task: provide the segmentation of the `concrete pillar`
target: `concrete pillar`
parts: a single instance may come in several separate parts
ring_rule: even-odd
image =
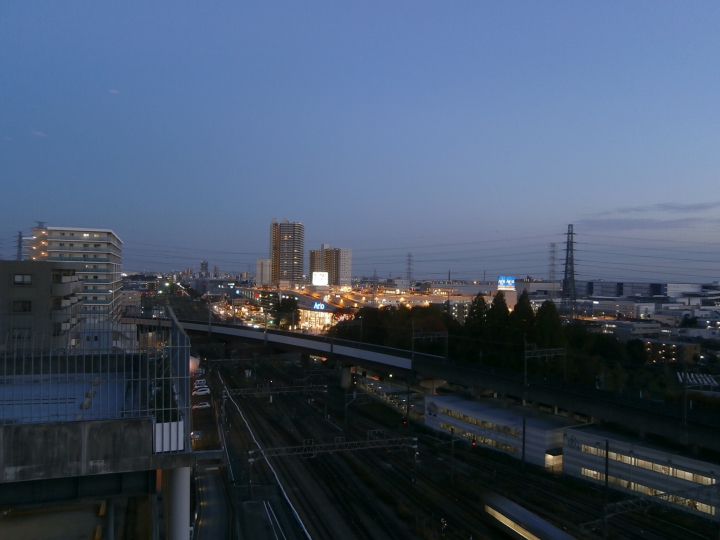
[[[346,390],[350,388],[352,378],[350,368],[344,366],[341,373],[341,387]]]
[[[167,502],[167,513],[165,516],[168,534],[168,540],[190,540],[190,467],[182,467],[164,471],[164,475],[168,476],[168,482],[165,484],[166,490],[163,494]]]
[[[111,498],[107,500],[106,517],[106,540],[114,540],[115,525],[114,521],[115,513],[115,500]]]

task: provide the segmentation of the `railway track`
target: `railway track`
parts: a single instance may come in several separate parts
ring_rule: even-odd
[[[450,474],[449,445],[436,446],[438,439],[420,434],[418,438],[422,465],[417,469],[418,485],[410,483],[414,473],[413,455],[396,453],[378,455],[371,452],[361,452],[352,457],[366,470],[376,474],[381,471],[388,491],[398,503],[427,523],[432,534],[437,534],[438,528],[434,523],[442,515],[453,525],[446,533],[445,538],[498,538],[497,533],[489,528],[479,516],[483,510],[477,502],[464,501],[447,481]],[[578,538],[598,538],[597,534],[581,530],[579,524],[600,519],[605,495],[586,483],[549,478],[546,474],[520,471],[519,461],[507,462],[500,456],[489,455],[487,451],[469,450],[457,440],[454,475],[457,481],[500,492]],[[331,426],[324,418],[324,407],[338,425],[345,416],[345,393],[331,387],[323,402],[316,400],[314,404],[286,396],[277,396],[271,413],[265,402],[250,398],[242,400],[263,427],[267,440],[278,446],[303,443],[305,439],[321,440],[332,436]],[[369,489],[356,479],[346,462],[335,455],[307,461],[305,465],[318,481],[316,489],[342,509],[341,517],[356,528],[357,538],[408,538],[397,534],[397,524],[389,521],[386,507],[357,494]],[[672,522],[641,514],[624,514],[610,519],[611,537],[659,540],[674,538],[714,538],[713,528],[708,526],[695,535]],[[361,439],[371,429],[388,429],[387,425],[355,409],[344,428],[347,439]],[[281,463],[291,458],[272,460],[283,470],[282,477],[294,478],[294,467]],[[317,511],[306,507],[307,501],[297,503],[311,521],[322,520]],[[299,373],[284,373],[276,368],[272,373],[272,378],[285,377],[290,385]],[[332,538],[328,531],[317,530],[313,538]],[[292,490],[301,490],[302,480],[294,479]],[[265,476],[261,480],[275,483],[273,478]]]

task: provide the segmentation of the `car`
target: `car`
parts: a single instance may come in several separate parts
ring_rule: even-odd
[[[192,396],[210,395],[210,390],[207,388],[200,388],[192,392]]]
[[[193,406],[192,407],[193,410],[202,409],[206,409],[210,408],[210,404],[207,402],[202,402]]]
[[[200,384],[196,384],[192,387],[195,389],[202,388],[207,388],[208,386],[206,384],[202,383]]]
[[[204,379],[198,379],[193,383],[196,385],[201,384],[205,385],[206,384],[206,380]]]

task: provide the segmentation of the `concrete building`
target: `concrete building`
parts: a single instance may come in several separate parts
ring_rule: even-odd
[[[607,479],[612,488],[634,495],[654,496],[678,508],[706,518],[717,515],[718,507],[717,495],[703,494],[701,490],[686,497],[672,497],[672,493],[704,486],[713,486],[717,483],[720,464],[701,461],[633,437],[599,428],[593,424],[564,429],[563,473],[596,483],[602,488],[605,481],[605,461],[607,448],[608,466]],[[668,497],[662,497],[662,493],[668,493]]]
[[[352,257],[352,250],[341,248],[331,248],[329,244],[322,244],[320,250],[310,250],[309,256],[310,272],[310,276],[314,272],[328,272],[328,284],[332,286],[351,286]]]
[[[83,320],[83,286],[75,264],[50,261],[34,261],[0,261],[0,351],[4,350],[32,348],[67,349],[79,346],[78,336]]]
[[[698,343],[693,343],[644,338],[643,340],[649,361],[663,363],[669,362],[674,363],[695,363],[699,358],[701,351],[701,345]]]
[[[30,244],[30,256],[31,260],[74,263],[76,272],[84,284],[81,296],[83,300],[83,308],[82,315],[89,319],[100,321],[108,320],[115,321],[119,317],[121,308],[121,293],[122,241],[111,229],[74,228],[70,227],[37,227],[32,229],[34,234]]]
[[[271,259],[267,258],[262,258],[256,260],[256,265],[255,284],[258,286],[266,286],[272,284],[271,271]]]
[[[468,442],[475,440],[478,447],[486,447],[497,450],[519,459],[523,457],[523,438],[525,443],[524,453],[526,462],[541,466],[561,469],[562,463],[563,429],[570,426],[572,422],[566,418],[519,406],[505,406],[499,401],[488,398],[480,401],[470,401],[454,396],[425,396],[425,425],[446,433],[453,431],[456,437],[464,438]],[[525,432],[523,437],[523,423]]]
[[[170,311],[164,320],[143,321],[142,346],[130,352],[101,353],[82,350],[58,350],[42,347],[0,352],[0,505],[6,513],[12,513],[16,506],[64,505],[69,506],[103,501],[107,506],[102,518],[102,538],[114,538],[114,504],[133,498],[146,514],[138,522],[143,538],[157,538],[159,517],[156,485],[161,470],[164,505],[165,539],[190,540],[190,471],[193,461],[190,433],[189,341]],[[48,266],[56,263],[34,263]]]
[[[596,316],[618,316],[632,318],[638,318],[649,319],[654,314],[656,307],[655,303],[649,302],[637,302],[633,300],[621,300],[614,298],[609,299],[597,298],[592,300],[593,309],[592,314]]]
[[[289,222],[286,218],[280,223],[274,218],[271,223],[270,236],[271,282],[275,285],[285,282],[292,284],[301,283],[304,278],[304,224],[297,222]]]

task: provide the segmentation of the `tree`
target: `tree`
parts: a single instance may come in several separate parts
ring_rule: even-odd
[[[554,303],[550,300],[546,300],[539,308],[535,317],[535,335],[534,339],[540,348],[556,348],[563,347],[565,343],[563,332],[563,328],[560,316]]]
[[[481,292],[473,299],[464,324],[464,332],[467,337],[478,339],[482,339],[486,337],[487,333],[487,314],[488,308],[487,303]]]
[[[627,359],[627,353],[626,349],[616,337],[606,334],[594,334],[592,337],[592,344],[589,349],[588,353],[591,355],[597,355],[601,358],[609,360],[624,361]]]
[[[633,339],[626,342],[626,347],[630,362],[638,364],[645,364],[648,358],[647,353],[644,342],[639,339]]]
[[[509,315],[510,336],[513,341],[519,343],[526,339],[533,342],[535,341],[534,331],[535,323],[535,314],[530,301],[527,291],[525,289],[521,294],[513,310]]]
[[[298,307],[298,300],[295,298],[291,298],[282,298],[273,311],[273,315],[277,320],[277,324],[278,328],[288,328],[300,324],[300,313]]]
[[[499,291],[495,296],[487,313],[486,318],[488,331],[488,335],[495,341],[506,341],[508,336],[509,310],[507,306],[503,292]]]

